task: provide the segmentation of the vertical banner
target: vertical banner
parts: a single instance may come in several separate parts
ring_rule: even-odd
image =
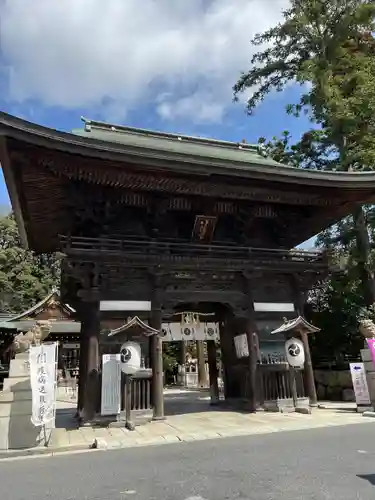
[[[56,398],[57,356],[57,343],[43,344],[36,346],[31,346],[29,352],[30,379],[32,394],[32,413],[31,420],[34,426],[43,426],[55,419]]]
[[[116,354],[104,354],[102,357],[102,375],[101,398],[101,415],[106,416],[119,414],[121,410],[121,353]]]
[[[366,375],[364,363],[350,363],[350,370],[352,379],[356,402],[357,406],[370,406],[371,404]]]
[[[368,338],[366,339],[367,341],[368,347],[370,351],[372,360],[375,367],[375,339],[373,338]]]
[[[250,356],[249,355],[249,351],[247,337],[246,333],[235,336],[234,339],[235,349],[237,358],[241,358]]]

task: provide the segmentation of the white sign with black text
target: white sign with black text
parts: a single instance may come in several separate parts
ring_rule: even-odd
[[[370,406],[371,404],[366,375],[364,363],[361,362],[357,363],[350,363],[350,371],[352,379],[356,402],[357,406]]]
[[[32,394],[32,413],[31,420],[34,426],[43,426],[55,419],[56,399],[57,365],[57,343],[43,344],[36,346],[31,346],[29,352],[30,379]]]
[[[121,354],[104,354],[102,357],[102,376],[101,399],[101,415],[106,416],[119,414],[121,410]]]

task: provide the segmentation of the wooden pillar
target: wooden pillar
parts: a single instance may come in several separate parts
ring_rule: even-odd
[[[178,384],[184,387],[186,384],[186,359],[187,345],[186,341],[182,340],[181,340],[179,344],[180,349],[179,356],[179,360],[180,370],[181,370],[178,377]]]
[[[210,396],[212,405],[215,405],[219,403],[219,393],[218,380],[217,357],[216,344],[214,340],[207,340],[207,349],[209,372]]]
[[[246,312],[246,317],[242,318],[244,319],[245,332],[247,337],[248,350],[249,352],[248,363],[248,387],[249,409],[250,412],[256,412],[257,404],[257,393],[256,389],[257,381],[257,328],[255,316],[254,303],[252,289],[251,275],[244,274],[245,285],[244,289],[247,307],[244,312]]]
[[[315,384],[314,373],[312,364],[311,355],[307,332],[301,330],[300,334],[302,342],[304,347],[305,355],[305,362],[303,372],[303,376],[305,392],[310,401],[311,406],[317,406],[317,396]],[[299,316],[304,317],[305,296],[303,292],[300,288],[298,282],[293,278],[294,303],[296,312]]]
[[[197,364],[198,378],[198,386],[201,387],[206,387],[207,385],[207,376],[205,362],[204,341],[201,340],[197,340],[196,343]]]
[[[79,368],[78,385],[77,411],[78,418],[82,416],[83,402],[83,396],[85,392],[85,387],[87,368],[88,347],[87,340],[88,337],[87,332],[87,323],[84,315],[80,314],[81,325],[80,338]]]
[[[100,315],[99,300],[95,293],[89,293],[84,299],[83,307],[85,340],[85,345],[86,359],[84,363],[85,374],[84,376],[85,380],[83,386],[84,387],[82,413],[82,419],[84,423],[91,422],[94,418],[98,407],[99,397],[99,378],[100,362],[99,349],[100,327]]]
[[[317,406],[317,396],[315,384],[314,373],[312,364],[311,355],[308,338],[307,332],[301,332],[301,339],[303,343],[305,352],[305,363],[303,372],[304,382],[306,393],[309,398],[311,406]]]
[[[235,361],[235,353],[233,336],[234,324],[234,319],[232,311],[224,310],[219,317],[220,325],[219,327],[220,331],[220,340],[222,364],[222,371],[224,386],[224,395],[227,400],[233,397],[235,392],[234,388],[232,367]]]
[[[152,385],[153,415],[153,420],[161,420],[165,419],[164,412],[163,375],[162,337],[158,334],[151,337],[151,352],[152,378],[153,376]],[[154,291],[153,298],[151,302],[151,309],[150,326],[161,332],[162,324],[161,296],[161,291],[157,282],[156,281]]]

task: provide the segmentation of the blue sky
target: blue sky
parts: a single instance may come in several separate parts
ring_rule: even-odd
[[[305,119],[297,120],[285,114],[285,104],[298,100],[300,89],[292,86],[282,93],[272,94],[259,108],[253,118],[246,115],[244,102],[232,103],[232,87],[242,70],[248,69],[254,49],[249,42],[256,32],[262,31],[280,21],[282,9],[288,6],[288,0],[197,0],[190,2],[184,0],[142,0],[142,10],[138,0],[48,0],[0,0],[1,15],[0,48],[0,110],[45,126],[66,131],[81,126],[80,116],[126,125],[236,141],[256,142],[261,135],[270,138],[288,130],[296,140],[308,126]],[[0,204],[9,202],[4,181],[0,178]]]
[[[282,94],[278,94],[271,96],[260,106],[255,115],[250,117],[246,115],[243,103],[235,104],[230,101],[228,111],[223,121],[216,123],[195,123],[182,119],[172,121],[167,121],[156,114],[151,106],[141,106],[130,112],[125,120],[119,120],[124,124],[133,126],[207,137],[214,137],[220,139],[238,141],[245,139],[248,143],[256,142],[259,137],[264,136],[268,138],[281,135],[284,130],[288,130],[296,140],[309,125],[306,119],[296,119],[285,114],[285,105],[298,99],[300,89],[292,87]],[[84,116],[88,118],[106,119],[105,113],[99,113],[94,109],[77,108],[69,111],[59,107],[46,107],[40,102],[17,104],[4,100],[0,98],[0,106],[1,110],[49,127],[65,131],[70,131],[74,128],[81,127],[82,123],[79,117]],[[0,204],[8,200],[6,189],[2,179],[0,195]]]

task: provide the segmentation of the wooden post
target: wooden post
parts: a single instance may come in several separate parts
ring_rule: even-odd
[[[317,406],[317,396],[315,384],[314,373],[312,364],[311,355],[307,333],[301,330],[300,334],[302,342],[304,347],[305,355],[305,362],[304,366],[303,373],[304,386],[307,397],[309,396],[310,406]],[[299,316],[304,317],[304,313],[305,297],[303,292],[300,288],[298,283],[295,277],[292,282],[293,284],[294,299],[294,303],[296,311]]]
[[[91,297],[87,296],[83,305],[85,321],[86,362],[84,363],[85,375],[82,414],[82,419],[84,423],[91,422],[94,418],[97,410],[99,391],[99,372],[100,366],[99,349],[100,327],[100,315],[99,300],[93,300],[96,294],[92,293]]]
[[[233,337],[234,321],[233,312],[226,310],[221,313],[219,317],[220,324],[219,328],[220,332],[220,340],[222,364],[222,373],[224,385],[224,395],[225,399],[231,399],[234,395],[234,388],[232,372],[232,367],[235,362],[235,353]]]
[[[153,376],[152,385],[153,415],[153,420],[164,420],[164,405],[163,382],[163,368],[162,345],[162,337],[158,334],[151,337],[151,352],[152,378]],[[157,283],[153,285],[155,286],[153,299],[151,303],[151,309],[152,307],[150,322],[150,326],[159,331],[161,331],[162,325],[162,315],[161,306],[160,289]]]
[[[129,431],[133,431],[135,430],[135,426],[132,420],[132,407],[131,409],[132,403],[132,376],[125,373],[125,428],[129,430]]]
[[[249,383],[248,387],[249,393],[248,395],[249,399],[249,412],[256,412],[257,402],[256,388],[257,378],[257,327],[255,318],[255,314],[252,290],[251,275],[244,274],[245,282],[245,293],[247,305],[247,316],[245,320],[245,324],[248,347],[249,352],[248,363],[249,376],[248,381]]]
[[[201,387],[206,387],[207,385],[207,376],[205,362],[204,343],[205,342],[201,340],[197,340],[196,343],[197,362],[198,378],[198,386]]]
[[[181,370],[179,374],[179,377],[178,384],[184,387],[186,384],[186,356],[187,348],[186,341],[182,340],[180,342],[180,346],[179,359],[180,357],[179,363]]]
[[[83,396],[85,393],[85,387],[87,368],[88,347],[87,338],[88,338],[87,331],[87,324],[85,316],[82,314],[80,314],[81,325],[80,338],[79,368],[78,377],[78,387],[77,410],[77,415],[80,419],[82,415],[83,403]]]
[[[315,384],[314,373],[312,364],[311,355],[308,338],[307,332],[301,332],[301,339],[304,347],[305,355],[305,363],[303,372],[304,380],[304,384],[307,396],[309,397],[310,402],[310,406],[317,406],[317,396]]]
[[[210,391],[211,405],[215,405],[219,403],[219,395],[218,378],[218,374],[216,354],[216,345],[214,340],[207,340],[207,349],[208,359],[209,373]]]

